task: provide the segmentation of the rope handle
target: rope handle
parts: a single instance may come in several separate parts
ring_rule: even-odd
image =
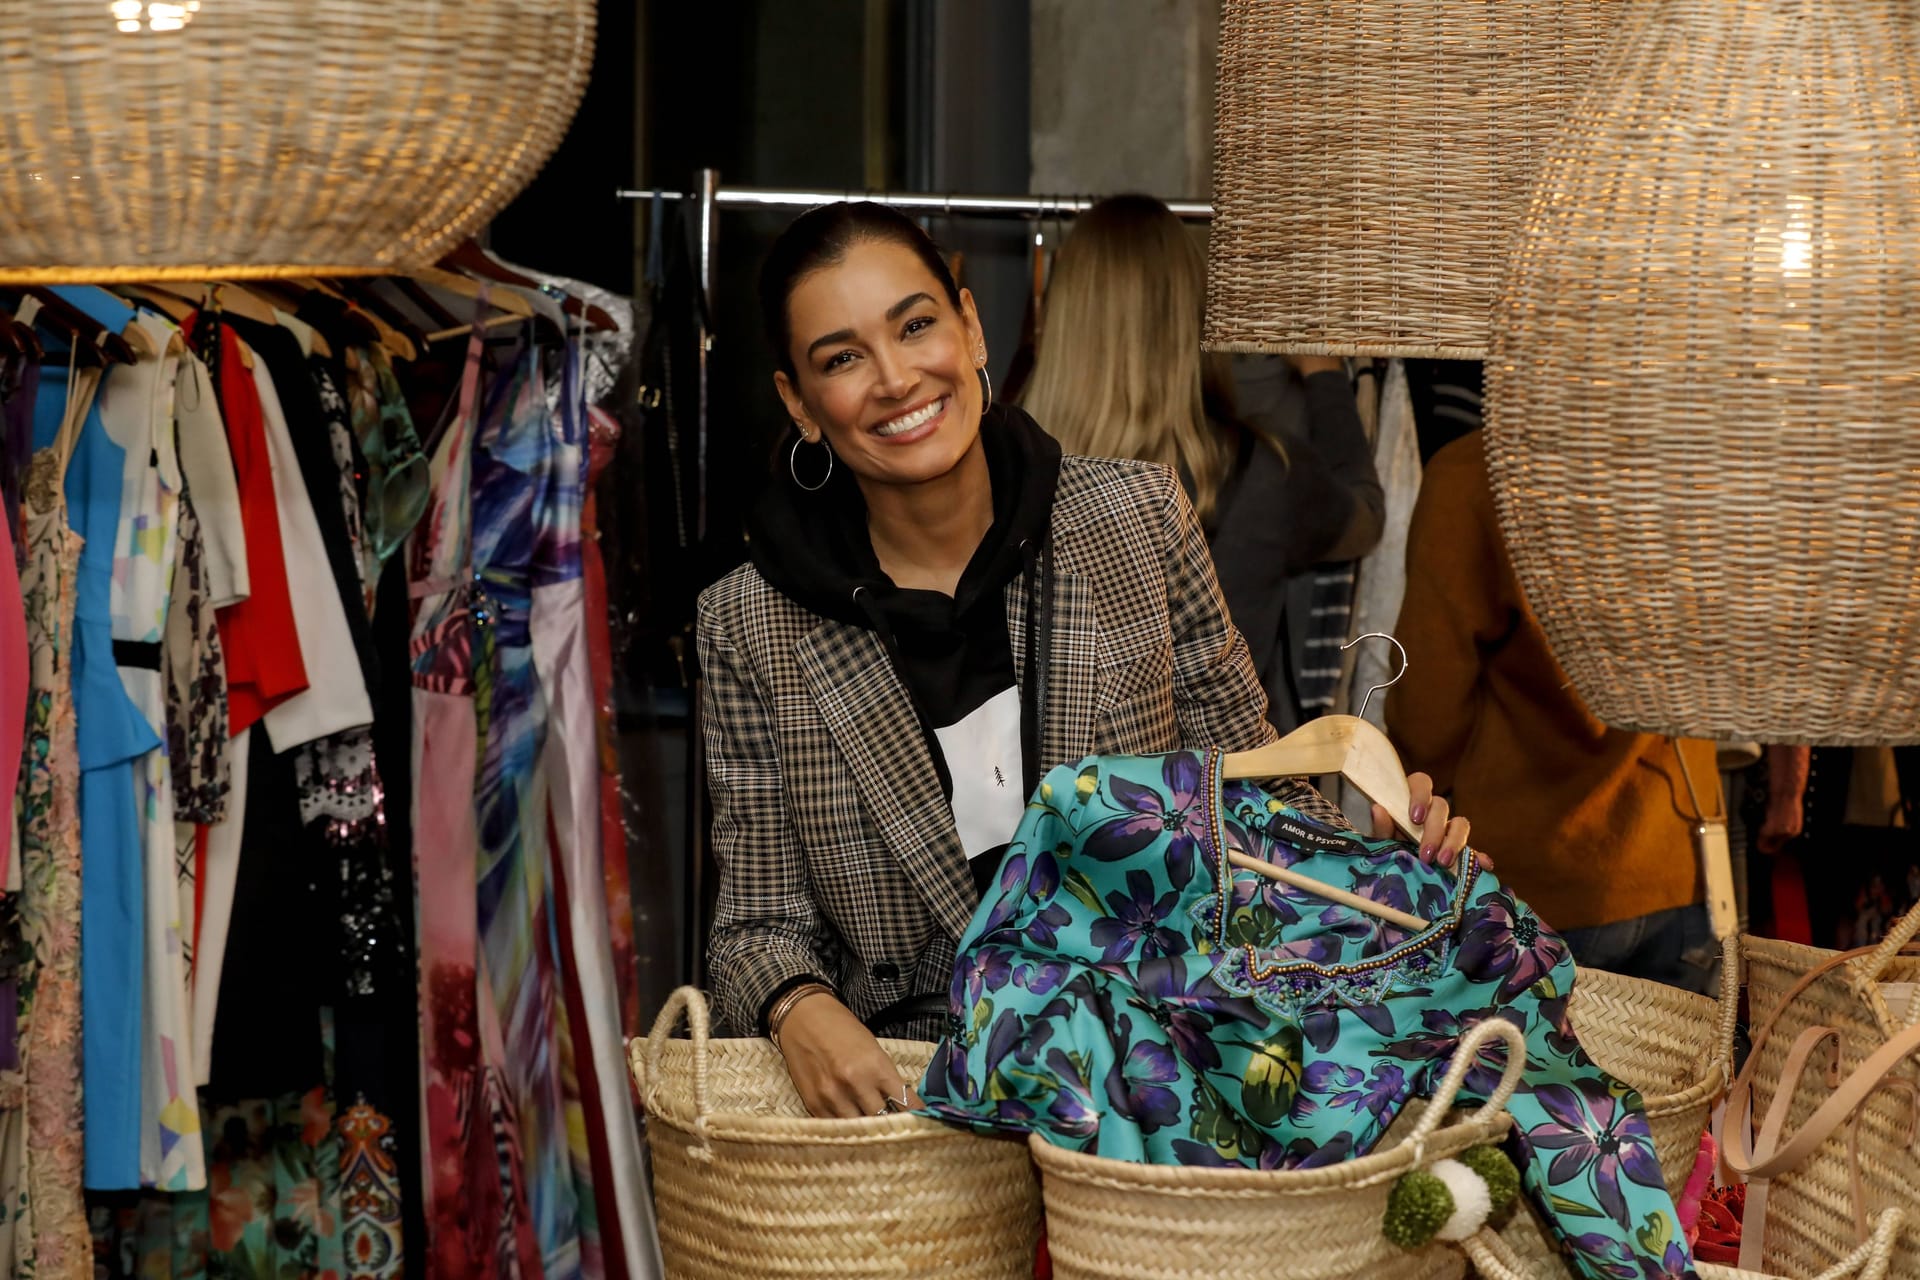
[[[1486,1227],[1482,1228],[1459,1243],[1459,1249],[1471,1263],[1481,1280],[1533,1280],[1525,1263],[1497,1233]]]
[[[1479,1050],[1496,1037],[1506,1042],[1508,1052],[1499,1083],[1476,1120],[1482,1122],[1505,1109],[1520,1082],[1527,1065],[1526,1039],[1519,1028],[1503,1017],[1488,1017],[1476,1024],[1459,1040],[1449,1068],[1408,1140],[1413,1149],[1416,1166],[1425,1166],[1425,1144],[1438,1128],[1453,1105],[1468,1073],[1474,1066]]]
[[[640,1085],[643,1102],[650,1113],[660,1112],[659,1099],[664,1087],[663,1053],[684,1012],[688,1024],[693,1055],[693,1094],[696,1129],[704,1147],[707,1125],[712,1114],[709,1102],[709,1043],[711,1032],[709,1007],[704,994],[695,986],[683,986],[672,993],[663,1006],[645,1042]]]
[[[1872,1237],[1861,1244],[1848,1257],[1819,1275],[1813,1280],[1885,1280],[1889,1272],[1905,1211],[1897,1207],[1890,1207],[1883,1212]]]

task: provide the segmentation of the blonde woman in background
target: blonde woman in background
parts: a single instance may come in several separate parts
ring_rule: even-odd
[[[1046,327],[1022,405],[1072,455],[1157,461],[1175,468],[1202,522],[1232,619],[1247,638],[1276,723],[1284,730],[1301,716],[1295,684],[1306,620],[1287,617],[1288,582],[1317,565],[1356,559],[1371,550],[1381,536],[1385,499],[1342,361],[1328,357],[1289,357],[1305,407],[1294,430],[1260,431],[1238,411],[1229,361],[1201,351],[1205,264],[1193,236],[1160,200],[1128,194],[1102,201],[1079,218],[1058,252],[1046,297]]]

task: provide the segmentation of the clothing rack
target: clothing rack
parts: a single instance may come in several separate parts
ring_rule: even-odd
[[[615,198],[630,201],[695,201],[696,266],[700,300],[697,312],[696,532],[705,537],[709,399],[709,360],[714,340],[716,261],[720,236],[718,214],[723,210],[804,210],[842,200],[868,200],[921,216],[986,219],[1063,220],[1093,207],[1102,197],[1089,195],[940,193],[722,185],[718,169],[696,169],[688,190],[618,189]],[[684,917],[688,930],[683,967],[686,982],[703,986],[706,922],[703,908],[709,855],[706,846],[704,757],[690,716],[688,730],[687,879]],[[1175,215],[1188,222],[1210,222],[1214,213],[1210,201],[1178,198],[1164,202]],[[699,704],[698,676],[689,692],[693,707]]]

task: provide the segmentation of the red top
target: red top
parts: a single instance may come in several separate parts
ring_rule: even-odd
[[[250,581],[250,597],[217,611],[217,625],[224,654],[228,685],[230,735],[238,738],[273,706],[306,689],[309,683],[295,626],[281,540],[272,469],[260,398],[242,354],[243,343],[229,327],[221,326],[217,380],[222,415],[235,469]],[[197,312],[183,324],[190,339],[201,316]]]

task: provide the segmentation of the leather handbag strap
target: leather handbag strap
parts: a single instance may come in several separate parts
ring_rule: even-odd
[[[1806,972],[1785,994],[1756,1035],[1750,1053],[1729,1094],[1721,1145],[1726,1166],[1750,1179],[1740,1266],[1760,1271],[1770,1179],[1797,1168],[1842,1125],[1855,1120],[1849,1132],[1850,1173],[1855,1221],[1864,1234],[1865,1214],[1864,1189],[1859,1171],[1857,1113],[1869,1097],[1884,1087],[1904,1088],[1915,1107],[1920,1107],[1920,1091],[1911,1082],[1887,1079],[1906,1059],[1920,1051],[1920,1022],[1906,1027],[1885,1042],[1843,1082],[1837,1077],[1842,1031],[1830,1026],[1811,1026],[1800,1034],[1786,1056],[1772,1102],[1756,1142],[1749,1148],[1753,1080],[1763,1051],[1783,1010],[1823,976],[1857,958],[1882,952],[1877,946],[1837,954]],[[1780,1138],[1800,1081],[1814,1052],[1830,1042],[1833,1048],[1826,1081],[1832,1092],[1800,1129],[1783,1144]],[[1875,972],[1882,971],[1891,955],[1883,957]]]

